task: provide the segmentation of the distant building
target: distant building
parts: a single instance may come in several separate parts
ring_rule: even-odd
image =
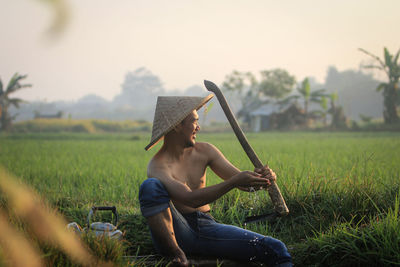
[[[253,132],[257,132],[275,129],[282,130],[291,130],[302,129],[307,128],[307,119],[304,110],[294,103],[289,106],[283,110],[280,110],[279,106],[277,105],[268,104],[264,105],[250,113],[251,119],[250,127]],[[311,119],[313,117],[310,115]]]
[[[36,111],[35,111],[34,115],[34,119],[38,119],[42,118],[51,119],[62,118],[63,114],[63,113],[64,112],[60,111],[55,114],[42,114]]]
[[[256,132],[265,131],[271,128],[271,123],[270,118],[272,114],[280,112],[279,111],[279,107],[276,105],[270,104],[266,104],[251,112],[250,115],[251,118],[250,127],[253,132]]]

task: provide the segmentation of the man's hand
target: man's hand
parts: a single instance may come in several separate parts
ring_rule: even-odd
[[[172,262],[172,266],[186,267],[189,266],[189,263],[186,257],[184,252],[180,249],[177,249],[174,254],[174,256]]]
[[[231,178],[234,182],[234,186],[241,189],[246,188],[255,187],[253,188],[267,187],[271,185],[270,179],[264,178],[258,173],[249,171],[244,171],[235,175]]]
[[[255,168],[254,171],[255,172],[261,175],[261,177],[266,178],[271,182],[275,182],[276,180],[276,175],[274,171],[268,167],[268,165],[263,166],[265,167],[259,168]]]

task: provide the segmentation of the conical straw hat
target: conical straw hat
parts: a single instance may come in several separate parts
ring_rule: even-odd
[[[174,96],[159,96],[157,100],[156,108],[153,122],[152,135],[150,143],[145,147],[145,150],[148,150],[152,147],[159,141],[171,130],[187,117],[193,110],[198,110],[212,98],[214,94],[210,94],[205,97]]]

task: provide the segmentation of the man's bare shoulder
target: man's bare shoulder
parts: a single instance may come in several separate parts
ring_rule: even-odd
[[[159,177],[160,175],[164,176],[164,175],[169,173],[169,169],[163,157],[158,154],[156,154],[149,162],[147,168],[147,173],[148,177]]]
[[[196,142],[195,147],[195,149],[201,153],[205,153],[214,152],[216,150],[218,150],[213,144],[205,142]]]
[[[207,161],[207,165],[211,164],[209,163],[211,162],[222,155],[222,154],[217,147],[210,143],[204,142],[197,142],[195,146],[197,153],[202,156],[201,157]]]

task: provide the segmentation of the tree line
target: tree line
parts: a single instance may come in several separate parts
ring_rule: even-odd
[[[312,121],[321,120],[324,127],[327,127],[327,118],[329,114],[331,118],[330,128],[338,129],[347,127],[347,121],[343,107],[337,104],[338,96],[337,92],[328,91],[326,88],[311,89],[309,78],[306,78],[296,85],[296,78],[283,69],[261,70],[257,78],[252,72],[246,72],[234,71],[226,77],[222,85],[223,90],[234,95],[241,103],[241,107],[236,115],[245,123],[250,124],[252,120],[252,115],[254,111],[265,105],[274,105],[278,107],[278,111],[269,115],[270,119],[270,128],[285,128],[289,124],[298,124],[303,127],[309,127]],[[374,61],[372,64],[361,66],[365,69],[377,69],[384,72],[387,78],[387,82],[380,83],[375,89],[383,95],[383,116],[385,124],[395,124],[399,122],[398,107],[400,104],[400,95],[398,91],[400,71],[400,65],[398,61],[400,50],[394,55],[390,54],[387,48],[384,48],[384,55],[383,59],[361,48],[359,50],[371,57]],[[359,114],[362,120],[369,121],[369,117],[363,114]],[[312,104],[320,108],[311,110],[309,109]],[[335,76],[336,69],[330,69],[332,76]]]
[[[265,70],[260,72],[260,77],[258,80],[253,73],[234,71],[226,77],[222,87],[224,91],[232,93],[241,101],[241,108],[237,113],[237,117],[247,124],[251,123],[253,112],[264,105],[274,105],[278,106],[279,112],[270,115],[270,117],[277,116],[274,126],[269,127],[281,129],[296,124],[305,127],[309,127],[312,120],[321,118],[325,127],[327,126],[327,118],[328,112],[332,117],[331,128],[343,128],[345,123],[345,119],[342,108],[336,105],[337,93],[328,93],[326,89],[311,90],[309,79],[305,78],[296,88],[294,95],[293,90],[296,84],[296,79],[285,70],[279,69]],[[312,103],[320,104],[321,110],[316,110],[310,111],[309,108]],[[330,102],[330,107],[327,106]]]
[[[291,123],[286,118],[298,113],[297,122],[308,128],[314,121],[320,121],[324,127],[328,127],[328,116],[330,116],[330,127],[339,128],[345,125],[346,116],[343,107],[338,104],[338,92],[323,86],[335,86],[345,88],[349,81],[354,79],[365,80],[365,75],[357,73],[338,73],[335,68],[329,68],[326,85],[319,85],[311,78],[306,78],[297,84],[295,77],[283,69],[264,70],[257,77],[253,73],[234,71],[226,76],[222,86],[232,103],[239,101],[237,115],[244,123],[250,123],[252,112],[265,105],[279,107],[272,118],[277,122],[284,121]],[[182,94],[182,92],[168,92],[163,88],[160,79],[143,68],[140,68],[134,72],[128,72],[122,85],[122,91],[109,103],[100,97],[94,96],[87,96],[81,103],[89,108],[94,102],[103,115],[107,115],[109,119],[113,118],[110,114],[118,115],[119,119],[123,119],[130,114],[134,114],[138,117],[151,113],[150,107],[155,105],[156,95],[165,94]],[[363,65],[363,69],[373,69],[381,71],[386,75],[387,81],[377,84],[375,89],[382,95],[383,103],[383,116],[385,124],[395,124],[399,121],[398,108],[400,101],[399,87],[400,65],[398,61],[400,50],[394,56],[384,47],[383,59],[363,49],[358,49],[373,60],[371,64]],[[11,98],[14,92],[33,85],[21,83],[28,77],[17,73],[10,79],[8,84],[4,87],[0,77],[0,129],[6,131],[10,129],[16,114],[11,115],[10,108],[19,108],[24,101],[18,98]],[[201,88],[194,86],[186,90],[183,94],[191,94],[195,95],[201,93]],[[110,104],[116,108],[115,112],[107,108]],[[369,116],[360,114],[361,118],[367,121]],[[368,92],[355,92],[361,96]],[[341,80],[341,83],[335,83],[334,79]],[[347,94],[345,90],[340,94]],[[347,103],[348,107],[354,103]],[[342,106],[346,99],[342,100]]]

